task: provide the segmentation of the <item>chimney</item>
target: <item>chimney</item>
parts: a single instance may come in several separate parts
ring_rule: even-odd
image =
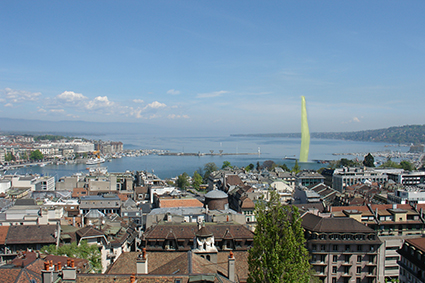
[[[139,256],[137,259],[136,264],[136,268],[137,274],[148,274],[148,262],[147,257],[146,248],[143,248],[142,250],[142,254],[139,254]]]
[[[228,277],[229,281],[234,282],[235,282],[235,259],[232,251],[231,250],[229,255],[228,262]]]
[[[42,283],[52,283],[57,281],[59,276],[59,273],[57,269],[57,266],[53,267],[53,262],[51,261],[48,261],[44,262],[44,268],[42,271]]]
[[[76,282],[76,271],[75,264],[73,259],[68,258],[67,261],[67,266],[62,269],[62,277],[63,281],[72,282]]]

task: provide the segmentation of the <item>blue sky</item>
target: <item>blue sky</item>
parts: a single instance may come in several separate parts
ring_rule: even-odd
[[[301,95],[306,97],[310,132],[352,131],[410,124],[425,124],[424,106],[425,102],[425,1],[0,1],[0,117],[56,121],[67,120],[139,123],[149,129],[179,132],[191,135],[246,133],[300,132]]]

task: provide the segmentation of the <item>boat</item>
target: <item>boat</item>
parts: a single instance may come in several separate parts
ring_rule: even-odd
[[[105,162],[105,159],[101,157],[97,158],[92,158],[86,161],[86,164],[89,165],[93,165],[100,164]]]

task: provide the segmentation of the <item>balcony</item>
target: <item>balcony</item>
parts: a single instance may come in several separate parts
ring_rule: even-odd
[[[343,261],[341,265],[344,266],[351,266],[352,264],[352,263],[348,261],[344,261],[344,263]]]
[[[354,275],[353,272],[345,272],[340,275],[343,277],[352,277]]]

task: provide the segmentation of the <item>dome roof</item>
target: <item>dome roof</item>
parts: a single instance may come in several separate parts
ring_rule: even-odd
[[[216,190],[212,190],[205,195],[205,198],[214,199],[221,199],[226,198],[229,196],[226,193],[220,190],[214,189]]]

